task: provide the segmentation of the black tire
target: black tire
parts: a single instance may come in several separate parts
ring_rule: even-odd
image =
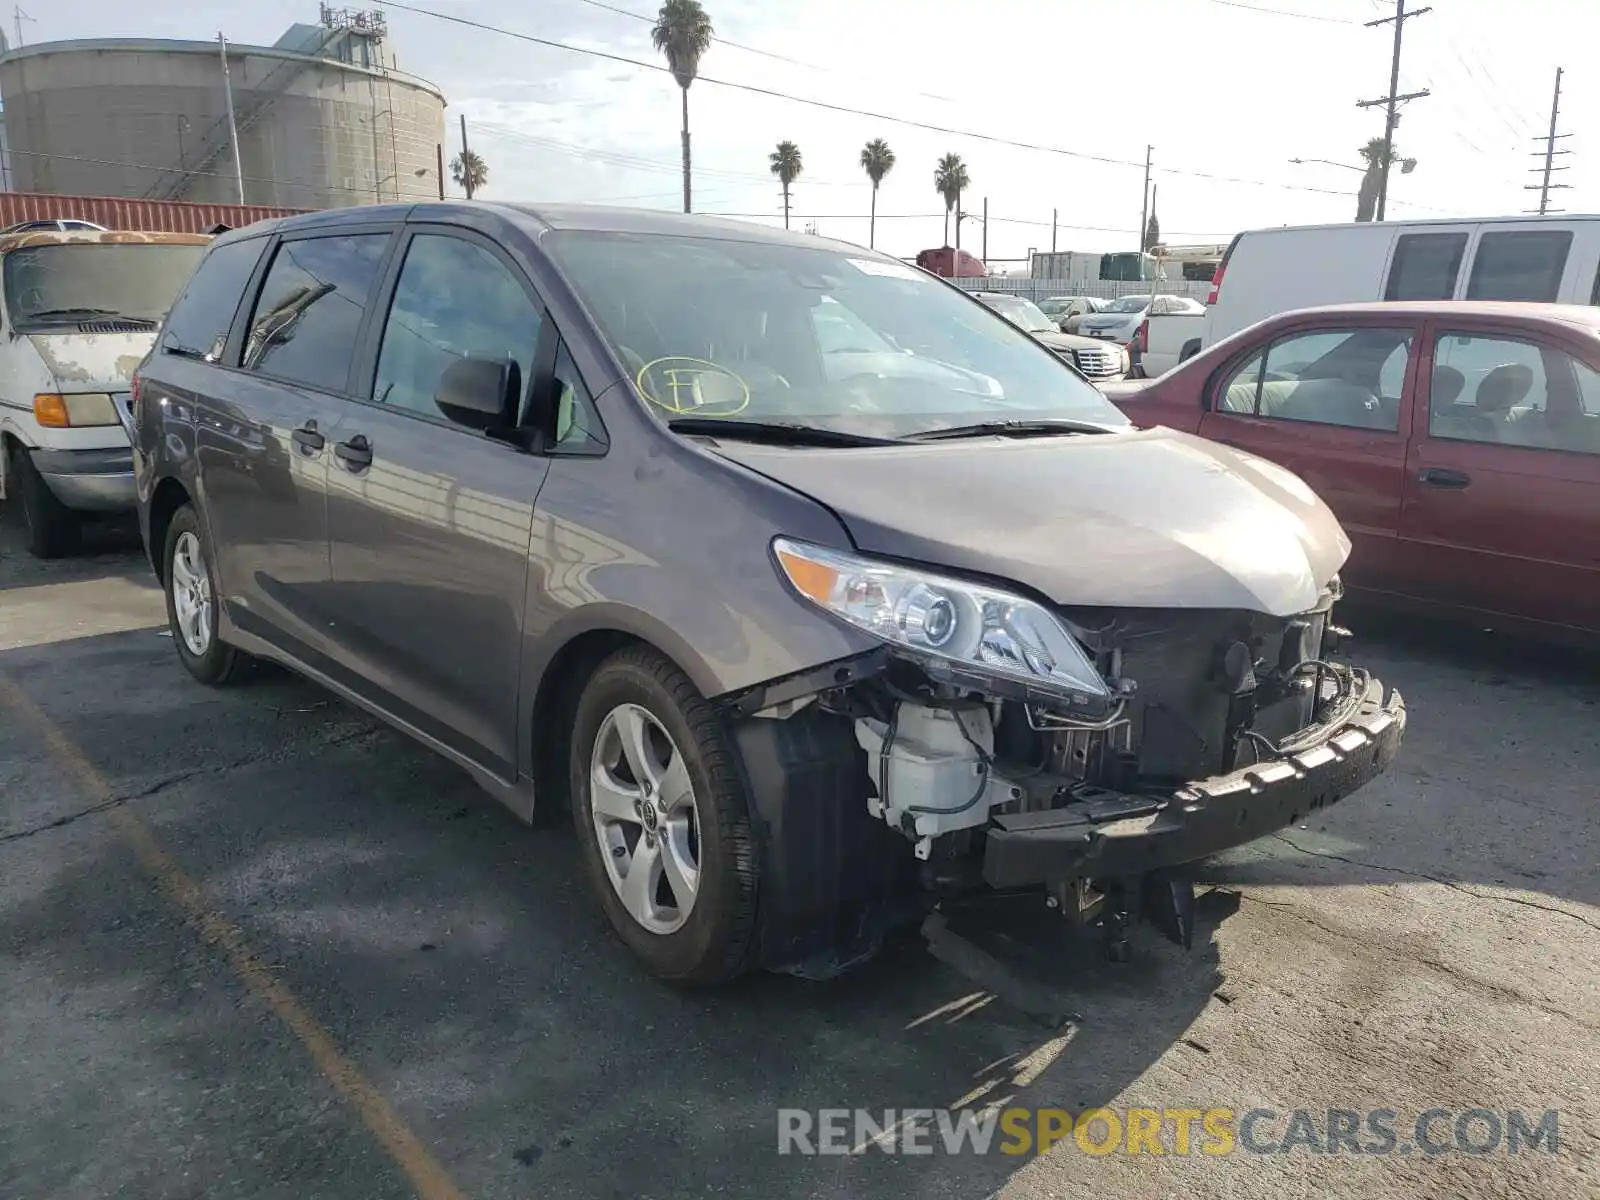
[[[590,883],[615,931],[655,977],[677,984],[708,985],[729,982],[749,969],[756,928],[758,869],[743,774],[737,767],[736,752],[722,720],[678,667],[646,646],[620,651],[600,664],[588,681],[576,705],[568,768],[573,814]],[[672,741],[683,760],[693,792],[698,828],[699,888],[683,925],[674,932],[657,933],[636,920],[622,901],[606,867],[591,813],[591,761],[597,739],[608,716],[621,705],[636,705],[648,713]]]
[[[218,631],[217,613],[221,607],[212,564],[212,552],[194,507],[186,504],[175,512],[169,524],[163,553],[162,570],[169,626],[180,661],[196,680],[209,686],[219,686],[227,683],[237,670],[242,656],[236,649],[223,642]],[[180,542],[191,535],[199,546],[211,605],[210,636],[203,653],[197,653],[188,645],[177,611],[176,591],[180,585],[174,582],[174,557]]]
[[[79,515],[61,503],[35,467],[27,450],[15,445],[10,456],[9,473],[11,489],[19,500],[27,538],[27,548],[34,557],[44,559],[58,558],[76,552],[81,544],[81,521]]]

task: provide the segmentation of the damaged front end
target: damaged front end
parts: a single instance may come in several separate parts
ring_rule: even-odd
[[[750,727],[805,718],[816,728],[849,729],[854,787],[845,773],[834,782],[907,847],[923,894],[946,900],[985,891],[1033,889],[1071,921],[1102,924],[1113,958],[1126,954],[1125,925],[1141,912],[1172,938],[1187,945],[1192,931],[1191,889],[1172,869],[1273,832],[1348,796],[1383,771],[1398,750],[1407,721],[1403,701],[1365,671],[1334,659],[1349,633],[1330,622],[1340,590],[1335,578],[1307,610],[1282,616],[1244,610],[1055,608],[999,588],[780,540],[774,549],[782,570],[808,600],[885,639],[883,650],[744,697]]]

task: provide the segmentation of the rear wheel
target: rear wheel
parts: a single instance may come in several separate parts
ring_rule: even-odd
[[[164,557],[164,578],[169,623],[180,660],[191,675],[206,685],[222,685],[232,676],[239,662],[239,653],[220,639],[217,632],[218,603],[208,546],[194,507],[185,504],[173,516],[168,527]]]
[[[656,652],[641,647],[620,652],[602,663],[586,685],[576,707],[569,768],[574,817],[590,881],[614,929],[654,975],[673,982],[703,984],[726,982],[746,970],[755,928],[757,872],[744,784],[722,721],[683,673]]]
[[[43,559],[57,558],[75,552],[80,545],[81,525],[79,516],[58,499],[35,467],[27,450],[19,445],[13,445],[8,472],[13,491],[20,503],[27,536],[27,548],[35,557]]]

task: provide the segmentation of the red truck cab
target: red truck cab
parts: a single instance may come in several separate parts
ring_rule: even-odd
[[[984,262],[966,251],[946,246],[938,248],[926,249],[918,253],[915,260],[918,267],[945,278],[962,278],[987,277],[988,271]]]

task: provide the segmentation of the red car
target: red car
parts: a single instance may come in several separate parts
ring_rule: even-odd
[[[1240,448],[1287,467],[1318,492],[1340,518],[1354,545],[1343,578],[1352,592],[1377,601],[1565,641],[1600,644],[1600,308],[1506,303],[1362,303],[1298,311],[1268,319],[1205,350],[1155,381],[1105,386],[1103,390],[1137,425],[1174,427]]]

